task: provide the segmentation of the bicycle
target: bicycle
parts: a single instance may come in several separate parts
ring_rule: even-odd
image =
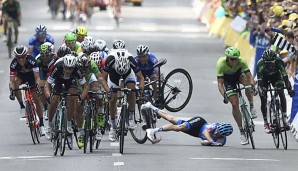
[[[253,88],[252,87],[251,85],[247,85],[242,87],[241,88],[239,82],[236,89],[231,89],[233,90],[226,91],[226,95],[227,94],[231,92],[237,92],[238,94],[239,100],[239,104],[242,117],[242,121],[243,125],[242,125],[244,130],[246,139],[249,140],[250,138],[250,142],[251,144],[253,149],[255,149],[255,146],[253,136],[253,132],[255,132],[255,126],[250,114],[247,108],[247,105],[245,101],[243,96],[242,95],[241,90],[249,88]]]
[[[57,107],[56,114],[55,112],[53,123],[52,139],[53,147],[53,151],[55,156],[57,155],[58,149],[59,147],[60,155],[62,156],[64,155],[66,143],[70,146],[68,138],[69,134],[67,131],[67,96],[76,96],[80,97],[79,94],[71,94],[66,91],[62,91],[61,93],[52,92],[51,96],[52,95],[59,95],[60,97],[60,101]]]
[[[8,54],[9,58],[11,58],[14,44],[12,39],[13,37],[13,30],[14,32],[13,27],[14,23],[13,19],[9,17],[6,21],[7,23],[7,40],[6,44],[8,49]]]
[[[124,93],[123,96],[122,105],[120,114],[118,118],[116,132],[116,136],[117,138],[120,142],[120,147],[119,151],[122,155],[123,154],[124,146],[124,137],[127,135],[128,129],[129,128],[125,127],[125,123],[128,123],[128,117],[129,113],[128,108],[128,93],[132,91],[136,92],[136,93],[141,90],[137,89],[121,88],[120,88],[113,88],[112,87],[111,92],[117,93],[119,91]]]
[[[16,93],[14,92],[17,91],[24,90],[25,100],[26,118],[28,126],[30,130],[31,137],[33,142],[33,144],[40,143],[39,138],[40,134],[39,125],[39,119],[37,115],[34,103],[32,99],[32,95],[30,90],[33,88],[36,88],[36,86],[29,86],[28,82],[25,87],[20,88],[13,90],[12,89],[12,93]],[[39,137],[38,135],[39,133]]]
[[[87,149],[88,139],[89,141],[89,145],[90,151],[92,154],[93,150],[93,145],[95,141],[95,137],[97,133],[97,130],[98,126],[96,117],[97,113],[97,104],[96,106],[97,99],[93,96],[98,95],[102,95],[102,93],[90,91],[88,91],[88,96],[85,104],[85,108],[84,113],[85,113],[84,122],[84,127],[83,125],[85,135],[84,136],[84,153],[86,153]]]
[[[271,132],[275,146],[278,150],[279,146],[279,135],[281,139],[283,146],[286,151],[287,148],[287,134],[285,126],[286,125],[284,116],[281,111],[281,105],[278,93],[278,91],[285,89],[285,87],[279,89],[275,87],[269,86],[268,92],[269,90],[271,98],[271,99],[267,104],[269,112]],[[282,123],[281,121],[282,119]]]

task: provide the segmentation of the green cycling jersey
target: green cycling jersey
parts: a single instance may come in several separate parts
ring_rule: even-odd
[[[287,76],[287,74],[285,70],[285,63],[279,58],[277,58],[274,64],[266,64],[264,60],[262,59],[259,60],[257,64],[257,79],[260,80],[264,79],[264,77],[268,76],[272,76],[272,75],[280,73],[282,77]]]
[[[218,61],[217,62],[216,70],[218,79],[222,79],[226,77],[232,77],[236,75],[240,72],[243,73],[250,72],[250,70],[246,62],[243,58],[239,57],[238,60],[237,65],[233,66],[232,67],[227,64],[227,58],[225,57],[220,57]]]
[[[94,61],[91,61],[89,68],[85,75],[86,82],[89,83],[89,81],[93,73],[96,77],[99,73],[100,75],[100,72],[98,68],[98,67]],[[82,89],[81,85],[78,84],[78,88],[81,89]]]

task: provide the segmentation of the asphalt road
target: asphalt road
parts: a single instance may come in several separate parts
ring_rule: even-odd
[[[161,143],[152,145],[149,141],[141,145],[136,143],[129,135],[125,140],[124,154],[120,155],[117,143],[110,143],[107,136],[104,137],[99,149],[90,154],[84,154],[82,150],[77,149],[65,151],[65,157],[53,156],[52,149],[52,144],[43,137],[40,144],[33,145],[28,129],[24,121],[19,121],[19,104],[15,101],[10,101],[8,97],[9,67],[11,60],[7,56],[5,44],[0,41],[0,113],[1,117],[0,124],[0,170],[30,170],[34,169],[49,170],[125,170],[129,171],[148,170],[207,170],[211,171],[226,170],[263,170],[296,170],[298,145],[292,136],[288,135],[288,150],[275,149],[271,135],[267,135],[263,130],[263,125],[259,107],[259,97],[254,98],[259,116],[256,120],[256,130],[254,134],[256,149],[252,149],[250,145],[244,146],[240,145],[239,132],[236,128],[236,124],[232,117],[231,106],[222,103],[222,98],[217,89],[215,68],[218,57],[222,56],[224,51],[222,39],[208,37],[208,29],[197,21],[191,7],[191,0],[182,1],[176,0],[145,0],[142,7],[134,7],[130,4],[124,4],[123,9],[123,17],[124,21],[117,29],[109,11],[100,11],[96,9],[90,25],[86,25],[89,35],[106,40],[110,48],[114,39],[124,39],[127,47],[134,55],[136,47],[140,44],[147,44],[152,52],[159,58],[165,58],[169,61],[161,70],[166,74],[176,68],[185,68],[191,75],[194,86],[193,94],[191,100],[184,110],[173,115],[182,118],[189,118],[195,116],[201,116],[210,122],[223,121],[230,122],[235,127],[234,132],[229,138],[225,147],[205,147],[200,145],[200,140],[182,133],[170,132],[157,134],[162,137]],[[61,43],[64,36],[71,28],[71,24],[60,20],[61,16],[56,20],[51,20],[45,0],[28,0],[21,1],[23,18],[22,25],[20,32],[19,44],[28,45],[28,39],[34,32],[36,25],[43,24],[47,26],[49,34],[54,36],[57,48]],[[158,120],[158,126],[166,124],[165,120]]]

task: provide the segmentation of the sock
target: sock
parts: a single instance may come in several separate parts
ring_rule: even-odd
[[[43,119],[43,117],[40,118],[40,122],[39,126],[44,126]]]
[[[155,113],[159,113],[158,112],[160,109],[152,105],[150,107]]]
[[[24,103],[23,105],[23,101],[20,101],[19,103],[21,108],[25,108]]]
[[[48,104],[47,103],[42,105],[44,105],[44,110],[48,110]]]
[[[155,135],[155,133],[163,131],[163,127],[158,127],[160,128],[156,128],[152,129],[152,131]]]
[[[116,129],[116,123],[115,118],[111,118],[111,122],[113,130],[114,129]]]

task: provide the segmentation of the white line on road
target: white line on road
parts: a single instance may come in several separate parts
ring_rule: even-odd
[[[11,157],[0,157],[0,160],[7,159],[41,159],[39,160],[46,158],[52,158],[52,156],[13,156]]]
[[[114,157],[119,157],[123,155],[120,153],[112,153],[113,158]]]
[[[4,73],[5,71],[4,70],[0,70],[0,74]]]
[[[255,159],[239,158],[191,158],[189,159],[196,160],[224,160],[239,161],[280,161],[282,160],[270,159]]]
[[[119,146],[119,142],[114,142],[109,144],[111,145],[109,146],[118,147]]]
[[[114,162],[114,166],[123,166],[124,164],[124,162]]]

